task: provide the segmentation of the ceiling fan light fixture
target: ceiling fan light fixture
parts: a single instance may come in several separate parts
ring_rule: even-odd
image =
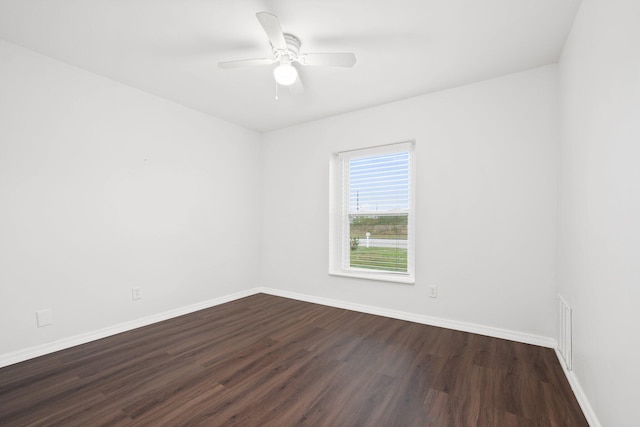
[[[279,64],[274,70],[274,75],[275,79],[278,84],[287,86],[292,85],[296,81],[298,77],[298,73],[295,67],[290,64]]]

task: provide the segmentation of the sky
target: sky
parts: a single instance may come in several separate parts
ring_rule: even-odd
[[[404,210],[409,209],[409,152],[398,152],[387,154],[355,158],[349,159],[349,213],[386,212]]]

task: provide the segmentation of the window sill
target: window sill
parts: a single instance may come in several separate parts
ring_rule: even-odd
[[[407,284],[415,284],[415,278],[411,276],[407,275],[400,275],[392,274],[359,272],[335,271],[330,271],[329,274],[333,276],[338,276],[354,278],[398,283]]]

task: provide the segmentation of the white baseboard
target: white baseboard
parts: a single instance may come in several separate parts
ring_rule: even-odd
[[[72,347],[152,324],[232,301],[262,292],[259,287],[249,290],[243,291],[198,303],[157,314],[107,327],[102,329],[70,337],[6,354],[0,356],[0,368],[34,358]]]
[[[458,321],[359,304],[264,287],[259,287],[187,306],[83,334],[13,352],[0,356],[0,367],[6,366],[47,354],[148,325],[253,295],[258,293],[262,293],[339,308],[392,318],[467,332],[552,348],[556,348],[557,344],[555,339],[547,337],[515,331]]]
[[[562,356],[556,347],[555,352],[560,364],[575,396],[590,426],[591,427],[602,427],[602,426],[584,392],[574,372],[568,370],[563,362]]]
[[[269,288],[261,287],[260,292],[267,294],[334,307],[408,321],[488,336],[498,338],[551,348],[557,348],[557,341],[553,338],[476,324],[411,313],[371,306],[297,293]]]

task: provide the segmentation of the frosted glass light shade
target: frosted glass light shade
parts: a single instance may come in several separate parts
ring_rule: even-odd
[[[274,75],[276,82],[282,85],[289,85],[293,84],[296,80],[298,76],[297,70],[292,65],[288,64],[279,64],[274,70]]]

